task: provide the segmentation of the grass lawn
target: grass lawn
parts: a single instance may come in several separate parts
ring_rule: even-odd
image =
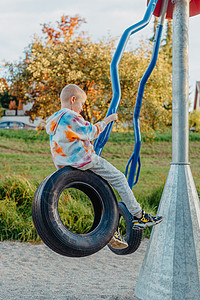
[[[0,180],[4,178],[5,175],[21,175],[28,179],[35,181],[39,183],[48,175],[55,171],[55,167],[52,160],[49,145],[49,139],[45,132],[37,133],[33,131],[28,131],[0,130],[0,157],[1,161],[0,170]],[[136,196],[140,197],[149,193],[157,187],[164,185],[168,174],[171,160],[171,141],[163,141],[163,136],[160,140],[151,143],[143,142],[141,149],[141,169],[139,181],[133,189]],[[102,153],[102,157],[105,158],[124,173],[126,165],[134,147],[133,133],[112,133]],[[190,156],[191,168],[193,176],[197,189],[200,190],[200,139],[190,141]],[[170,140],[167,134],[167,140]]]
[[[0,130],[0,183],[0,239],[17,239],[23,241],[40,241],[37,235],[32,222],[31,207],[33,196],[37,186],[43,179],[56,170],[52,160],[49,145],[49,138],[44,131],[40,132],[21,130],[16,131],[12,130]],[[141,149],[141,170],[138,183],[133,187],[133,191],[138,201],[147,212],[155,213],[161,197],[163,188],[169,171],[171,159],[171,137],[168,132],[167,134],[160,135],[151,143],[143,142]],[[102,156],[124,173],[126,165],[132,153],[134,146],[134,142],[133,133],[112,133],[103,151]],[[200,134],[191,136],[190,147],[190,156],[191,168],[196,187],[200,196]],[[85,218],[85,214],[83,208],[70,215],[72,204],[74,209],[78,207],[78,203],[73,200],[71,204],[67,202],[69,206],[69,210],[65,215],[67,222],[82,230],[85,224],[75,224],[74,217],[81,212]],[[144,236],[149,237],[150,229],[145,229]],[[15,178],[13,175],[20,176]],[[118,194],[117,199],[120,200]]]

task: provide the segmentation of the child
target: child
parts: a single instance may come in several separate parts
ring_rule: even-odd
[[[84,120],[80,114],[82,111],[87,97],[84,91],[78,86],[73,84],[69,84],[63,88],[60,95],[61,105],[61,109],[48,118],[46,125],[46,130],[50,137],[50,143],[51,151],[54,163],[58,169],[66,165],[85,170],[89,169],[103,178],[117,190],[132,216],[133,229],[141,229],[155,225],[159,223],[163,220],[163,217],[155,217],[145,212],[141,209],[140,205],[136,200],[127,182],[125,175],[118,170],[107,161],[94,153],[93,146],[90,141],[95,140],[105,128],[108,123],[118,120],[117,114],[113,114],[109,116],[102,121],[95,124],[94,125]],[[117,231],[109,244],[115,248],[121,249],[129,246]]]

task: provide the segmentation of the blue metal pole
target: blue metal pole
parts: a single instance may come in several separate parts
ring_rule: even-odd
[[[121,95],[121,91],[118,70],[118,66],[130,36],[140,30],[147,26],[151,19],[154,10],[158,0],[151,0],[148,6],[145,14],[143,20],[130,27],[125,30],[119,42],[119,43],[112,60],[110,70],[113,95],[111,103],[106,116],[108,116],[113,113],[116,113],[120,102]],[[113,125],[113,121],[112,123],[108,124],[105,130],[100,134],[98,138],[95,142],[94,145],[94,149],[96,153],[96,154],[101,155],[102,150],[108,139]]]
[[[142,102],[145,87],[146,83],[152,72],[156,64],[158,56],[161,38],[162,35],[163,25],[164,24],[160,23],[157,28],[156,33],[153,50],[151,60],[140,82],[135,107],[133,121],[135,144],[133,153],[128,162],[126,168],[125,172],[125,176],[127,176],[128,172],[129,164],[130,166],[130,170],[128,180],[129,185],[131,189],[137,182],[139,177],[140,166],[140,162],[139,155],[141,144],[141,136],[140,131],[139,118]],[[138,171],[136,176],[136,180],[134,181],[137,165],[138,164],[139,164]]]

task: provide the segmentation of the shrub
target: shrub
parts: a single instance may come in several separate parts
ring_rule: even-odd
[[[189,123],[190,127],[194,127],[196,132],[200,132],[200,111],[198,110],[194,110],[193,112],[189,114]]]
[[[34,241],[38,242],[40,240],[37,234],[32,222],[31,209],[32,199],[37,186],[36,184],[32,184],[26,179],[20,176],[7,176],[2,183],[0,189],[0,236],[1,240],[9,240]]]
[[[30,182],[21,176],[7,176],[2,183],[0,187],[0,237],[1,241],[6,240],[19,240],[25,242],[31,241],[38,242],[41,240],[37,234],[32,221],[32,200],[38,185],[39,184]],[[67,192],[65,191],[61,194],[58,206],[58,208],[61,219],[66,227],[73,232],[82,233],[87,232],[93,223],[94,214],[92,205],[85,194],[78,190],[70,189]]]

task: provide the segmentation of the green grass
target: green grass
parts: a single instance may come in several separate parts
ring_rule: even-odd
[[[8,130],[0,129],[0,139],[2,138],[18,140],[22,140],[29,143],[43,141],[41,142],[49,141],[49,137],[44,130],[39,131],[29,130]],[[129,131],[125,132],[116,132],[111,134],[109,138],[109,142],[120,144],[129,143],[127,144],[131,143],[134,139],[134,135],[133,131]],[[163,132],[162,130],[162,132],[156,131],[153,136],[151,140],[153,141],[160,142],[170,142],[172,138],[172,136],[171,129],[167,129]],[[190,133],[189,136],[190,141],[200,141],[200,133]],[[143,142],[147,140],[147,138],[148,134],[143,133],[141,137]]]
[[[42,131],[26,130],[10,130],[0,129],[0,139],[3,138],[18,140],[23,140],[30,143],[36,141],[36,142],[43,141],[47,141],[49,140],[49,136],[47,135],[45,131],[41,130]]]
[[[33,196],[37,186],[36,184],[32,183],[20,176],[15,177],[13,176],[8,176],[1,182],[0,191],[0,236],[1,240],[11,240],[32,241],[36,242],[40,240],[36,232],[32,222],[31,207]]]
[[[45,131],[38,132],[34,131],[18,130],[0,130],[0,204],[0,236],[1,240],[7,239],[11,240],[16,239],[23,241],[40,241],[32,224],[31,211],[31,205],[34,193],[37,187],[42,180],[56,170],[52,160],[49,147],[49,138]],[[141,169],[139,181],[132,189],[137,199],[145,210],[156,214],[157,209],[170,166],[171,158],[171,134],[169,131],[165,133],[157,133],[152,143],[143,141],[141,148]],[[91,225],[93,214],[91,208],[87,205],[83,204],[83,195],[75,196],[68,194],[59,205],[59,211],[64,224],[73,231],[78,232],[86,232]],[[132,132],[121,133],[112,133],[103,151],[102,156],[108,160],[120,170],[124,172],[128,160],[132,153],[134,146],[134,136]],[[191,168],[196,187],[200,196],[200,134],[192,133],[190,136],[190,156]],[[145,229],[145,235],[149,236],[150,231]],[[118,200],[120,199],[116,192]]]
[[[88,232],[91,227],[93,223],[94,217],[94,212],[92,204],[88,197],[81,191],[76,189],[70,188],[68,189],[63,191],[59,199],[58,208],[59,214],[61,219],[63,223],[67,228],[73,232],[81,234]]]

